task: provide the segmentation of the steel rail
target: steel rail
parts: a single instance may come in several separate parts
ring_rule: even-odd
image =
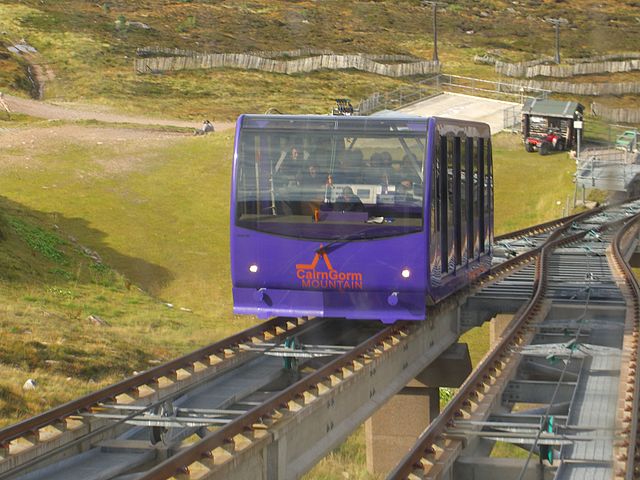
[[[623,401],[619,403],[622,411],[620,416],[623,434],[628,435],[627,440],[617,445],[617,452],[616,459],[623,463],[614,473],[616,479],[633,480],[640,477],[640,438],[637,433],[640,428],[639,404],[640,388],[640,379],[637,373],[638,352],[640,332],[640,284],[624,257],[622,246],[623,240],[626,235],[637,234],[639,226],[640,215],[636,215],[620,230],[612,243],[612,252],[616,266],[623,275],[629,301],[628,308],[632,313],[631,324],[631,332],[625,332],[625,338],[623,346],[623,355],[628,355],[628,362],[621,373],[621,383],[624,382]],[[626,381],[622,379],[624,372],[627,376]]]
[[[518,239],[532,234],[549,231],[559,227],[568,222],[573,220],[582,213],[578,213],[539,224],[514,231],[494,237],[494,242],[497,242],[509,239]],[[593,214],[602,211],[603,207],[598,207],[587,211]]]
[[[11,442],[31,435],[46,427],[59,424],[79,412],[89,410],[102,402],[110,401],[120,395],[136,393],[139,388],[152,385],[154,390],[158,389],[158,381],[162,378],[172,378],[180,370],[193,371],[195,364],[199,363],[209,368],[213,368],[217,372],[224,369],[231,359],[235,359],[241,345],[262,336],[269,335],[275,337],[285,333],[289,334],[305,325],[310,325],[311,322],[287,317],[278,317],[247,329],[222,340],[201,348],[183,356],[148,370],[102,389],[66,403],[43,413],[0,430],[0,448],[8,448]],[[211,356],[219,358],[217,363],[212,363]],[[4,460],[0,456],[0,463]]]
[[[310,375],[306,376],[264,403],[250,410],[222,428],[210,433],[205,437],[154,467],[141,476],[137,480],[153,480],[168,479],[180,473],[188,474],[190,465],[213,457],[213,451],[225,445],[233,445],[235,437],[239,435],[249,438],[257,425],[264,425],[265,419],[269,424],[269,419],[273,419],[285,410],[290,409],[289,402],[301,401],[304,405],[304,394],[310,391],[319,391],[319,385],[325,382],[329,382],[332,375],[341,376],[344,369],[351,363],[364,360],[369,352],[386,341],[391,341],[394,336],[410,333],[412,322],[402,322],[385,328],[360,344],[347,353],[335,359]]]
[[[514,270],[531,263],[542,250],[544,244],[542,244],[507,260],[497,265],[491,267],[489,271],[472,282],[470,288],[476,290],[486,287],[489,284],[494,283],[503,278]],[[578,214],[572,215],[513,232],[494,239],[519,238],[526,235],[542,231],[549,231],[553,229],[568,228],[577,220],[584,220],[590,216],[600,214],[606,207],[602,206]],[[447,296],[444,300],[457,299],[461,294],[469,295],[469,288],[457,292],[453,292]]]
[[[395,480],[408,478],[415,468],[423,469],[421,460],[436,452],[432,449],[448,427],[454,423],[456,418],[462,417],[463,411],[471,405],[470,398],[478,397],[477,390],[483,385],[483,380],[491,377],[490,372],[499,370],[500,364],[504,363],[501,359],[510,346],[517,346],[524,335],[528,325],[540,311],[542,301],[546,291],[546,264],[551,251],[556,248],[577,241],[587,235],[588,231],[583,231],[564,238],[557,238],[570,227],[573,222],[581,220],[593,214],[592,210],[578,215],[553,232],[539,250],[537,256],[534,283],[534,293],[530,299],[494,348],[482,361],[461,387],[455,397],[449,403],[444,410],[427,428],[412,449],[394,469],[387,478]],[[629,219],[625,218],[601,225],[598,230],[619,223]]]

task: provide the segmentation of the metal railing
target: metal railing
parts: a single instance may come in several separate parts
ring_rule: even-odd
[[[552,91],[530,87],[525,87],[513,83],[501,82],[447,74],[436,74],[411,86],[404,87],[388,92],[377,92],[359,103],[359,108],[361,115],[368,115],[381,110],[390,109],[397,109],[422,100],[426,99],[444,92],[453,90],[462,91],[469,94],[520,103],[524,103],[526,99],[531,98],[546,99]],[[505,113],[505,128],[510,128],[519,123],[520,110],[514,106],[513,112]]]
[[[496,97],[499,99],[505,99],[522,103],[529,98],[546,99],[551,92],[550,90],[524,86],[507,82],[487,80],[455,75],[445,74],[440,74],[439,79],[440,85],[444,88],[458,89],[467,92],[472,92],[473,95]]]

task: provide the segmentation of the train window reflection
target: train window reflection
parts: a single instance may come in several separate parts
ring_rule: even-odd
[[[419,128],[398,120],[374,121],[368,128],[350,129],[348,124],[331,130],[324,124],[315,129],[313,124],[300,128],[254,128],[245,124],[241,130],[237,147],[236,192],[236,225],[243,227],[281,235],[303,238],[338,239],[357,234],[358,239],[374,238],[415,232],[423,229],[424,174],[425,150],[427,134],[425,121]]]

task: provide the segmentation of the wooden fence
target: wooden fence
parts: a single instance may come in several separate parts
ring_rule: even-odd
[[[266,58],[296,58],[325,55],[332,55],[336,52],[327,49],[305,48],[287,51],[256,51],[244,52],[244,54],[254,56]],[[142,57],[183,56],[181,57],[195,57],[209,54],[191,50],[154,46],[140,47],[136,51],[137,56]],[[378,55],[366,54],[358,54],[358,55],[371,60],[382,62],[416,62],[421,60],[411,55],[395,54],[382,54]]]
[[[270,58],[296,58],[310,56],[314,56],[326,54],[332,54],[335,52],[325,49],[305,48],[287,51],[257,51],[243,52],[249,55]],[[158,46],[148,46],[136,49],[136,54],[140,57],[173,56],[183,56],[192,57],[207,54],[210,52],[203,53],[198,51],[182,49],[162,47]]]
[[[603,95],[617,95],[640,94],[640,82],[598,83],[575,83],[560,81],[515,80],[511,84],[528,89],[533,89],[535,88],[549,90],[558,93],[566,93],[576,95],[592,96]]]
[[[495,65],[496,73],[510,77],[517,77],[532,78],[538,76],[565,78],[581,75],[608,73],[619,73],[640,70],[640,53],[630,52],[597,56],[586,58],[566,58],[563,65],[555,65],[552,58],[546,57],[526,62],[510,63],[501,61],[489,55],[477,56],[473,60],[478,63]]]
[[[611,108],[594,102],[591,105],[591,110],[593,114],[605,120],[614,122],[640,124],[640,109]]]
[[[396,77],[431,74],[439,72],[440,64],[430,61],[417,60],[407,56],[385,55],[374,56],[355,54],[324,54],[289,60],[276,60],[262,56],[250,54],[194,54],[184,55],[184,51],[170,49],[159,53],[172,56],[135,58],[134,66],[136,73],[160,73],[165,71],[195,69],[231,68],[252,69],[276,73],[292,74],[315,71],[322,69],[355,69],[385,76]],[[384,61],[389,62],[405,62],[391,64],[379,63]],[[300,50],[286,53],[298,53],[306,51]]]
[[[541,64],[529,66],[525,66],[520,64],[511,64],[497,61],[495,67],[497,72],[503,75],[511,77],[520,77],[531,78],[539,76],[562,78],[566,78],[581,75],[586,75],[606,73],[619,73],[640,70],[640,60],[627,60],[623,61],[611,61],[588,63],[581,63],[566,65],[551,65]]]
[[[515,65],[523,67],[529,67],[554,61],[554,57],[542,57],[538,59],[533,60],[524,62],[520,62],[512,64],[502,61],[497,58],[487,54],[485,55],[478,55],[474,56],[474,62],[480,64],[497,65],[495,64]]]

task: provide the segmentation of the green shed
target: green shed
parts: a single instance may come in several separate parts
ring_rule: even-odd
[[[525,103],[522,109],[522,127],[523,139],[526,143],[527,138],[538,135],[545,135],[551,130],[558,132],[564,140],[565,149],[572,149],[577,142],[576,121],[582,122],[583,116],[584,106],[577,102],[552,100],[529,99]]]

